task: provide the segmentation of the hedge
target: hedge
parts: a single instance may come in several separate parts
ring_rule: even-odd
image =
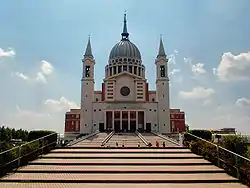
[[[231,175],[235,177],[237,177],[237,171],[235,168],[236,166],[239,170],[239,179],[244,183],[250,186],[250,162],[249,162],[238,157],[237,159],[230,153],[222,149],[219,149],[219,156],[221,160],[220,159],[219,167],[223,168],[224,169]],[[218,155],[216,147],[216,145],[211,144],[201,140],[192,140],[190,143],[186,142],[188,147],[190,148],[193,153],[203,156],[206,159],[212,162],[214,165],[218,165],[217,155]],[[233,135],[228,137],[224,139],[223,138],[223,142],[221,146],[227,149],[237,153],[243,156],[247,157],[249,155],[247,145],[243,136]]]
[[[185,133],[184,134],[184,145],[188,145],[191,141],[194,141],[198,139],[188,134],[189,133],[198,137],[202,138],[206,140],[211,141],[212,137],[212,135],[211,131],[205,130],[190,130]]]
[[[30,141],[46,136],[56,132],[52,131],[46,130],[33,130],[35,131],[30,131],[28,135],[28,141]]]
[[[21,157],[20,164],[21,166],[27,164],[27,162],[36,159],[39,155],[47,153],[54,147],[56,146],[57,136],[57,134],[52,135],[45,138],[41,140],[35,140],[37,139],[44,136],[49,135],[56,132],[50,131],[39,130],[37,131],[31,131],[28,136],[30,143],[25,144],[20,147],[16,147],[10,151],[5,153],[0,156],[0,175],[3,175],[8,172],[18,167],[18,165],[17,167],[18,161],[16,160],[16,161],[9,164],[8,163],[16,159],[19,157],[19,150],[21,153],[22,159]],[[50,145],[45,147],[41,149],[43,146],[48,145],[49,143]],[[50,144],[50,143],[54,143],[55,144]],[[11,149],[11,147],[8,148]]]

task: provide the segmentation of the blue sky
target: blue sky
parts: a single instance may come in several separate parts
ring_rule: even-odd
[[[250,15],[250,0],[235,1],[231,0],[210,0],[205,1],[191,0],[187,1],[175,0],[142,1],[124,0],[100,0],[84,1],[78,0],[70,1],[62,0],[48,1],[6,1],[1,1],[0,12],[1,21],[0,28],[0,83],[1,87],[0,98],[0,123],[11,127],[32,129],[47,128],[62,132],[64,125],[64,113],[70,107],[77,107],[80,102],[81,59],[86,47],[89,33],[91,37],[92,49],[96,62],[95,72],[96,89],[100,89],[102,80],[104,76],[104,68],[107,63],[110,50],[120,39],[124,10],[127,10],[128,28],[130,39],[140,50],[146,69],[147,78],[151,89],[155,89],[155,69],[154,60],[157,54],[160,34],[163,35],[164,46],[170,60],[169,69],[171,84],[171,108],[180,108],[186,112],[188,122],[192,128],[211,128],[236,127],[239,131],[250,133],[250,33],[249,19]]]

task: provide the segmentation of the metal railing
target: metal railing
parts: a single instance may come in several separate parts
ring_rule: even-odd
[[[57,145],[58,141],[57,137],[57,133],[53,133],[48,135],[31,141],[20,145],[0,153],[0,169],[1,173],[17,168],[31,160],[32,160],[42,155],[46,152],[47,152],[52,148]]]
[[[141,133],[136,130],[135,133],[142,141],[146,146],[149,146],[149,142],[148,141]]]
[[[245,178],[249,178],[250,176],[250,172],[249,174],[250,168],[250,159],[247,158],[240,155],[220,146],[194,135],[190,133],[185,133],[198,140],[202,141],[208,144],[207,146],[208,148],[207,149],[197,146],[198,154],[200,154],[204,156],[204,157],[208,159],[209,158],[214,160],[210,162],[215,162],[216,165],[221,168],[225,169],[229,174],[234,175],[239,179]],[[241,173],[242,170],[243,172],[245,168],[248,174]],[[235,171],[231,170],[234,169]]]
[[[114,129],[111,133],[106,136],[102,142],[101,146],[104,146],[111,138],[115,133]]]
[[[99,130],[96,131],[90,134],[83,136],[72,141],[67,144],[67,146],[71,146],[80,142],[94,136],[99,133],[100,133]]]
[[[178,136],[179,136],[178,140],[176,140],[168,136],[165,136],[156,132],[154,132],[152,131],[151,133],[165,140],[177,145],[178,146],[184,146],[182,144],[183,140],[183,136],[180,132]]]

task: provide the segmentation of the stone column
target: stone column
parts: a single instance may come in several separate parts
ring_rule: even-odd
[[[128,111],[128,131],[130,131],[130,111]]]
[[[122,130],[122,111],[120,111],[120,130]]]
[[[144,121],[143,130],[146,130],[146,110],[144,110]]]
[[[138,111],[136,111],[136,131],[138,128]]]
[[[106,130],[107,129],[106,118],[107,113],[108,112],[104,111],[104,129]]]
[[[114,109],[112,112],[112,128],[114,131]]]

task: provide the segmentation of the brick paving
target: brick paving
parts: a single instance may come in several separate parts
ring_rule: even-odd
[[[90,153],[94,152],[98,154],[98,153],[102,152],[115,153],[120,153],[124,152],[129,153],[140,153],[144,154],[151,153],[160,153],[158,152],[167,153],[173,153],[171,152],[180,153],[184,153],[188,152],[189,153],[193,153],[188,149],[183,148],[179,149],[175,149],[161,148],[152,148],[146,149],[142,148],[138,149],[139,148],[135,149],[120,148],[112,149],[105,148],[99,149],[94,149],[96,150],[86,148],[80,149],[68,149],[64,148],[62,149],[56,149],[52,151],[52,153],[61,152],[67,152],[71,153],[78,152],[85,152]],[[71,148],[73,148],[72,146]]]
[[[142,154],[123,153],[122,154],[118,153],[98,153],[93,156],[93,154],[83,153],[50,153],[43,157],[73,157],[71,158],[78,157],[104,157],[102,158],[109,157],[125,157],[129,158],[134,157],[149,157],[153,158],[162,157],[177,157],[175,158],[182,157],[192,157],[201,158],[201,157],[196,155],[192,153],[180,153],[176,154],[166,153],[146,153],[142,155]]]
[[[49,159],[43,158],[31,162],[30,164],[39,163],[62,163],[60,164],[69,163],[92,163],[98,164],[101,163],[106,163],[111,164],[122,163],[124,164],[129,163],[138,164],[143,163],[158,164],[167,163],[165,164],[177,163],[181,164],[190,163],[204,163],[208,164],[211,162],[206,161],[203,159]]]
[[[81,166],[83,165],[75,166],[68,166],[48,165],[30,165],[22,167],[18,170],[20,171],[31,170],[35,171],[39,171],[41,172],[46,170],[47,171],[71,171],[73,170],[78,171],[82,171],[82,172],[91,170],[92,171],[105,171],[109,170],[109,171],[113,170],[120,171],[139,171],[137,170],[144,171],[160,171],[158,172],[165,171],[195,171],[205,171],[203,172],[212,171],[223,171],[223,170],[215,166],[212,165],[194,166],[193,165],[191,169],[190,166],[140,166],[138,170],[138,166],[126,165],[128,166],[118,166],[120,165],[112,166],[106,166],[104,165],[100,166],[94,165],[96,166],[91,165],[87,165]]]
[[[113,173],[103,174],[105,173],[86,174],[60,173],[14,173],[14,174],[4,177],[3,176],[3,180],[7,179],[10,180],[17,180],[15,179],[22,180],[90,180],[95,181],[106,180],[104,181],[111,180],[123,180],[127,181],[136,180],[164,180],[162,181],[171,180],[203,180],[208,178],[208,174],[180,174],[167,174],[158,173],[152,174],[146,174],[142,173],[132,174],[123,174]],[[223,173],[217,173],[219,174],[213,173],[215,174],[209,174],[209,180],[235,180],[235,178]]]
[[[158,149],[152,148],[146,149],[142,148],[138,149],[126,149],[128,148],[120,149],[107,149],[109,148],[95,149],[96,150],[86,148],[82,149],[68,149],[65,148],[61,149],[56,149],[52,151],[53,153],[58,152],[67,152],[71,153],[76,152],[85,152],[89,153],[94,152],[98,153],[102,152],[117,153],[123,152],[130,153],[144,153],[142,154],[151,153],[157,153],[161,152],[166,153],[170,153],[174,152],[181,153],[187,152],[191,153],[192,152],[188,149],[183,148],[179,149],[174,149],[156,148]]]
[[[70,188],[118,188],[116,187],[123,188],[185,188],[189,187],[196,188],[246,188],[248,187],[238,183],[209,183],[203,184],[205,183],[189,184],[177,184],[179,183],[173,184],[172,183],[166,184],[157,183],[147,184],[143,184],[139,183],[135,184],[125,183],[127,184],[107,183],[98,184],[92,183],[77,183],[73,184],[61,183],[48,183],[50,184],[44,183],[0,183],[0,187],[3,188]]]

